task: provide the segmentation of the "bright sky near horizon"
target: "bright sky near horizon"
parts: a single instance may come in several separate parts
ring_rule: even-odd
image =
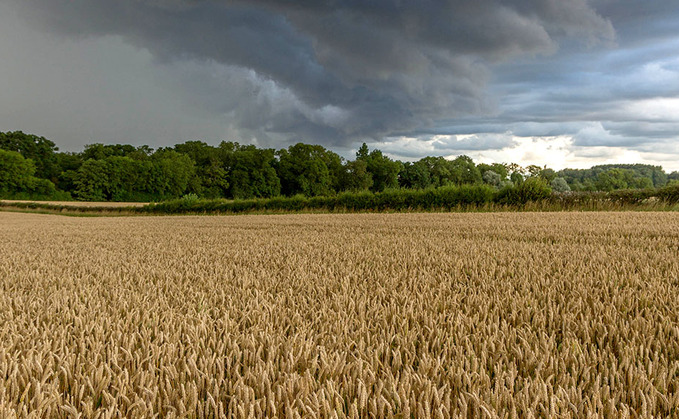
[[[349,158],[363,141],[399,159],[413,160],[429,155],[468,155],[480,162],[506,162],[580,168],[607,163],[646,163],[663,166],[667,171],[679,170],[679,2],[663,0],[410,0],[340,1],[240,0],[5,0],[0,3],[0,131],[20,130],[52,139],[62,150],[75,151],[92,142],[166,146],[197,138],[216,145],[221,139],[280,149],[296,142],[321,144]]]

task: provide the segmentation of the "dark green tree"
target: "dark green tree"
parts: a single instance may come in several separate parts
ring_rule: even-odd
[[[345,170],[344,178],[340,187],[339,190],[354,191],[362,191],[369,190],[373,183],[372,176],[367,169],[367,162],[364,160],[358,159],[353,161],[348,161],[345,165]]]
[[[90,159],[99,160],[103,160],[111,156],[125,157],[136,152],[138,150],[134,146],[126,144],[114,144],[106,145],[101,143],[87,144],[81,154],[81,157],[83,161]]]
[[[556,172],[552,169],[545,166],[540,172],[538,176],[550,183],[555,179],[557,178],[557,176]]]
[[[219,147],[221,152],[225,167],[228,172],[229,188],[229,196],[233,198],[268,198],[278,196],[281,191],[281,183],[274,167],[276,165],[274,149],[260,149],[253,145],[242,145],[231,142],[222,142]]]
[[[88,159],[81,165],[73,182],[75,187],[74,194],[77,199],[87,201],[107,201],[109,194],[108,165],[105,160]]]
[[[408,162],[404,163],[401,171],[399,174],[399,185],[404,188],[415,189],[424,189],[430,187],[432,184],[430,169],[426,161],[420,160],[414,163]]]
[[[177,152],[173,150],[157,150],[151,157],[152,166],[150,172],[150,191],[159,198],[166,198],[181,197],[187,190],[190,181],[195,174],[196,168],[193,160],[188,156]]]
[[[627,169],[613,168],[600,173],[599,173],[596,179],[596,189],[602,191],[609,191],[619,189],[624,189],[629,188],[630,183],[634,180],[634,172]]]
[[[476,184],[482,182],[481,174],[471,158],[465,155],[463,155],[458,157],[451,162],[451,177],[452,183],[459,185],[466,184]]]
[[[277,153],[279,158],[277,172],[280,179],[282,192],[286,195],[302,194],[306,196],[312,196],[329,195],[333,193],[333,183],[336,182],[335,176],[340,177],[332,173],[327,164],[340,157],[321,146],[298,143]]]
[[[26,159],[18,152],[4,150],[0,149],[0,195],[6,195],[26,191],[30,189],[34,178],[35,166],[32,160]]]
[[[34,135],[26,134],[21,131],[13,131],[4,133],[0,132],[0,149],[18,152],[26,159],[30,159],[34,162],[35,168],[35,176],[39,178],[47,179],[56,184],[59,174],[59,170],[55,154],[58,149],[54,143],[46,138]]]
[[[196,168],[194,177],[190,180],[189,187],[189,191],[208,198],[227,197],[229,185],[227,169],[224,164],[223,152],[220,148],[214,147],[202,141],[189,141],[182,144],[175,145],[174,150],[179,153],[190,157],[193,161]]]
[[[402,167],[402,163],[391,159],[383,154],[380,150],[376,149],[368,153],[368,147],[364,142],[357,152],[357,160],[365,161],[367,165],[367,171],[371,174],[373,183],[371,190],[375,192],[380,192],[388,188],[398,188],[398,176]]]

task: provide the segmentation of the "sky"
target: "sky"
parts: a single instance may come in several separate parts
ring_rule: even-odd
[[[0,132],[20,130],[52,139],[62,151],[78,151],[91,142],[169,146],[189,140],[201,140],[215,145],[224,140],[280,149],[298,142],[320,144],[350,159],[363,141],[397,159],[415,160],[428,155],[452,157],[464,154],[479,162],[511,162],[560,168],[584,168],[607,163],[644,163],[663,166],[667,171],[679,170],[679,2],[662,0],[189,0],[1,0],[0,5]]]

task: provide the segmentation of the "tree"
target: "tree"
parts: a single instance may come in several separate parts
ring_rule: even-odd
[[[0,194],[16,193],[26,191],[30,189],[34,178],[35,166],[32,160],[26,159],[18,152],[12,151],[8,151],[0,149]]]
[[[291,196],[297,194],[308,196],[328,195],[334,193],[332,188],[334,180],[328,165],[336,158],[329,154],[335,154],[318,145],[310,145],[299,143],[277,152],[279,158],[277,172],[280,179],[282,192],[286,195]]]
[[[357,150],[356,156],[357,160],[367,160],[369,156],[369,149],[366,143],[362,143],[361,147]]]
[[[558,172],[557,176],[565,178],[573,190],[609,190],[625,188],[634,188],[661,187],[667,184],[671,177],[666,174],[660,166],[655,166],[640,164],[613,164],[611,165],[602,165],[594,166],[589,169],[565,169]]]
[[[507,168],[505,164],[499,163],[487,164],[481,163],[477,165],[479,170],[482,175],[487,171],[492,171],[500,175],[502,181],[506,181],[509,175]]]
[[[502,185],[503,181],[501,177],[497,172],[490,170],[486,170],[483,174],[482,178],[483,178],[484,183],[488,184],[497,188],[498,188]]]
[[[77,199],[87,201],[103,201],[107,200],[109,187],[108,172],[108,166],[105,160],[88,159],[79,167],[74,183],[75,189],[74,193]]]
[[[418,161],[418,165],[422,165],[428,173],[429,184],[435,187],[444,186],[455,182],[454,175],[454,166],[452,162],[440,156],[436,157],[427,156]]]
[[[508,185],[504,187],[499,191],[497,199],[501,204],[516,205],[523,205],[532,201],[540,201],[546,199],[551,195],[552,191],[550,187],[544,179],[537,177],[529,177],[522,182],[523,183],[512,185]]]
[[[387,188],[394,188],[398,187],[398,175],[402,167],[402,163],[391,159],[383,154],[380,150],[376,149],[369,153],[367,145],[364,142],[357,153],[357,160],[365,161],[367,166],[367,171],[371,174],[373,182],[371,190],[375,192],[380,192]]]
[[[17,152],[21,154],[25,159],[29,159],[33,161],[35,166],[35,176],[39,178],[46,179],[56,182],[59,174],[55,153],[58,149],[54,143],[46,138],[34,135],[26,134],[20,131],[0,133],[0,149]]]
[[[229,182],[229,196],[236,198],[267,198],[277,196],[281,193],[281,183],[274,167],[276,163],[275,158],[275,151],[271,149],[259,149],[252,145],[242,145],[231,142],[222,142],[219,147]]]
[[[653,188],[654,184],[652,179],[647,177],[634,177],[630,183],[627,185],[631,188],[636,189],[644,189]],[[666,184],[666,182],[662,185]]]
[[[83,161],[90,159],[99,160],[103,160],[109,157],[116,156],[121,157],[125,157],[138,151],[136,147],[126,144],[117,144],[105,145],[101,143],[95,143],[93,144],[86,145],[84,151],[80,154]]]
[[[609,191],[619,189],[624,189],[628,188],[629,183],[633,180],[634,174],[631,170],[625,169],[613,168],[600,173],[599,173],[596,179],[596,189],[603,191]]]
[[[135,201],[141,194],[145,193],[145,187],[147,184],[148,173],[143,162],[128,157],[112,156],[105,159],[108,178],[106,189],[106,200],[111,201]]]
[[[367,161],[358,159],[356,160],[347,162],[345,166],[345,171],[344,178],[342,182],[340,190],[359,191],[369,190],[373,183],[372,174],[367,171]]]
[[[544,179],[548,182],[552,182],[553,180],[557,178],[557,176],[556,172],[552,169],[548,168],[545,166],[540,172],[538,176]]]
[[[553,191],[561,193],[571,191],[570,187],[564,178],[560,177],[557,177],[552,180],[551,179],[550,185]]]
[[[525,169],[521,166],[515,163],[510,163],[506,165],[507,170],[510,176],[515,173],[521,174],[522,178],[525,173]]]
[[[196,169],[194,177],[190,181],[190,191],[199,195],[210,198],[226,197],[228,193],[229,183],[227,176],[228,174],[224,165],[223,150],[209,145],[201,141],[188,141],[182,144],[175,145],[174,150],[179,153],[189,157],[193,160]]]
[[[524,182],[524,178],[522,174],[518,171],[515,171],[511,173],[510,178],[511,182],[515,185],[519,185],[523,183]]]
[[[530,165],[525,168],[525,169],[528,174],[528,177],[539,177],[542,171],[542,167],[535,165]]]
[[[452,182],[458,185],[467,184],[471,184],[482,183],[481,174],[471,158],[465,155],[463,155],[458,157],[451,162]]]
[[[160,198],[171,197],[181,197],[186,191],[191,179],[195,174],[195,165],[192,159],[188,156],[172,150],[158,150],[152,156],[151,177],[150,188],[153,193]]]
[[[432,184],[430,168],[426,162],[421,160],[414,163],[408,162],[405,163],[399,175],[399,184],[401,187],[415,189],[424,189],[430,187]]]

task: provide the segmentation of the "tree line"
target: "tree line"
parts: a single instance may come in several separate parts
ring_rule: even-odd
[[[498,190],[519,185],[530,179],[559,192],[656,188],[679,182],[679,172],[665,173],[661,167],[641,164],[596,166],[589,169],[566,169],[559,171],[537,166],[522,167],[514,163],[476,164],[470,157],[462,155],[454,159],[429,156],[414,162],[402,162],[390,158],[377,149],[370,150],[364,142],[353,160],[347,160],[322,146],[299,143],[284,149],[277,150],[224,141],[215,146],[199,141],[190,141],[154,150],[147,146],[89,144],[80,152],[60,152],[54,143],[46,138],[16,131],[0,133],[0,198],[105,201],[158,201],[176,198],[189,194],[204,198],[246,199],[301,195],[307,197],[330,196],[347,191],[382,192],[389,189],[406,189],[421,190],[448,186],[487,185]]]

